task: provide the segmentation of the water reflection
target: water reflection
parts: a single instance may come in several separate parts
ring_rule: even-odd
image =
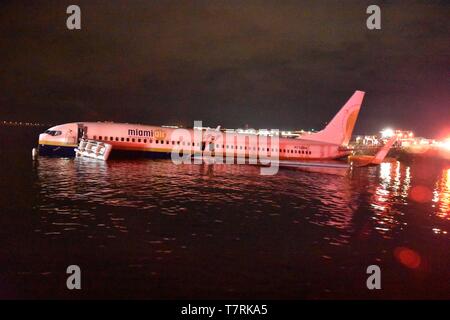
[[[12,284],[19,297],[34,297],[40,293],[27,293],[32,288],[47,292],[55,290],[49,297],[60,298],[68,294],[66,287],[51,281],[54,275],[63,275],[68,263],[82,263],[96,279],[85,283],[98,285],[82,292],[92,297],[185,298],[216,298],[308,298],[353,297],[374,298],[365,286],[365,266],[374,263],[383,265],[383,297],[448,297],[448,262],[450,175],[448,166],[416,161],[408,163],[394,162],[375,167],[357,168],[351,170],[306,172],[301,170],[280,170],[276,176],[259,176],[259,168],[246,165],[191,165],[175,166],[169,161],[138,160],[101,162],[89,159],[56,159],[40,158],[31,164],[28,151],[22,155],[9,155],[1,159],[8,170],[2,170],[2,216],[1,276]]]
[[[374,211],[374,214],[372,218],[374,222],[374,229],[385,237],[387,238],[391,237],[391,234],[396,228],[406,224],[401,217],[404,214],[401,209],[407,198],[410,186],[411,177],[410,168],[408,167],[404,168],[399,161],[391,162],[382,163],[379,168],[379,182],[374,191],[371,198],[370,204]]]
[[[387,238],[397,229],[401,230],[406,223],[403,218],[405,206],[409,204],[408,196],[411,186],[412,177],[411,168],[398,162],[384,163],[378,168],[360,168],[336,175],[306,172],[295,170],[281,170],[278,175],[271,177],[260,176],[257,167],[242,165],[174,165],[169,161],[153,161],[149,160],[104,162],[88,159],[48,159],[42,158],[37,168],[37,190],[40,196],[38,206],[44,225],[41,229],[44,234],[52,236],[81,229],[89,236],[94,236],[96,229],[108,229],[107,237],[116,237],[128,232],[133,219],[138,219],[142,225],[150,225],[161,216],[173,217],[191,215],[200,223],[222,223],[234,215],[240,216],[244,224],[248,220],[257,220],[267,216],[291,215],[293,223],[302,221],[319,226],[342,230],[334,236],[328,241],[344,245],[352,233],[359,228],[354,215],[360,209],[369,208],[368,217],[372,222],[373,230]],[[439,217],[448,217],[449,203],[449,170],[447,169],[435,187],[434,199]],[[371,195],[366,206],[365,193],[367,189]],[[138,218],[135,212],[143,212]]]
[[[445,168],[447,169],[443,170],[439,180],[437,182],[433,194],[434,195],[433,200],[437,209],[436,215],[440,218],[450,220],[450,168]]]

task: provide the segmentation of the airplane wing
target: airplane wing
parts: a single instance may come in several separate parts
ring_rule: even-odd
[[[372,161],[371,160],[371,164],[379,165],[383,161],[390,150],[395,141],[396,141],[397,137],[394,135],[376,154]]]
[[[353,163],[354,167],[360,167],[374,165],[378,165],[382,163],[390,150],[397,138],[398,137],[394,136],[382,147],[381,147],[375,155],[376,156],[370,156],[366,155],[360,156],[353,156],[348,159]]]

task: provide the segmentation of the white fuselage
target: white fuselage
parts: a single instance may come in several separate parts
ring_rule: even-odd
[[[39,136],[39,145],[41,149],[58,151],[62,148],[75,148],[82,137],[93,140],[104,141],[113,146],[113,153],[117,151],[129,151],[166,154],[171,153],[175,148],[194,153],[207,150],[228,155],[232,154],[237,157],[250,157],[259,155],[263,152],[268,155],[278,154],[279,160],[301,160],[336,159],[348,155],[349,151],[339,145],[297,138],[284,138],[211,130],[172,128],[122,123],[94,122],[82,122],[59,125],[51,128]]]

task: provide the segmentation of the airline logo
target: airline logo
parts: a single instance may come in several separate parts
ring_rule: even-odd
[[[132,129],[128,129],[128,135],[131,136],[148,137],[152,137],[156,138],[163,139],[166,137],[166,132],[163,130],[158,129],[156,130],[148,130]]]

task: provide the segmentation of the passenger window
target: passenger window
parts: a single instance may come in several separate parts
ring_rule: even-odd
[[[122,143],[124,140],[124,138],[122,136],[121,139]]]
[[[99,136],[99,140],[102,140],[102,136]]]
[[[139,144],[141,141],[141,139],[138,139]]]
[[[126,138],[126,141],[129,142],[131,140],[128,138]]]

